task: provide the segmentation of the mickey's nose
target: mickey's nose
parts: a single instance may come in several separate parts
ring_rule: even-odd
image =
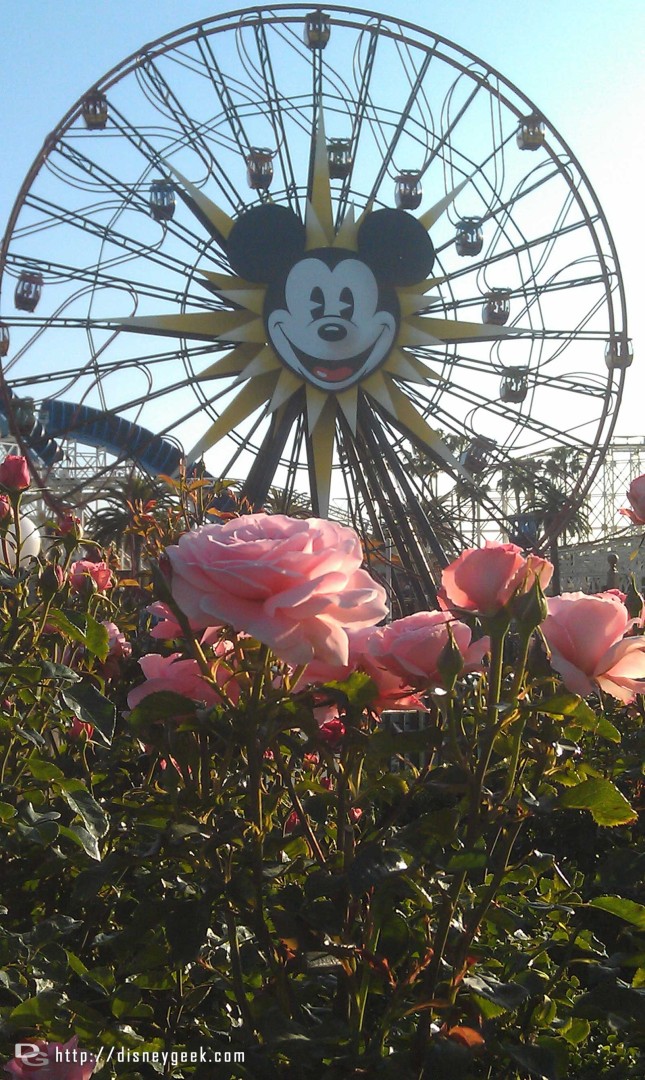
[[[342,323],[326,322],[318,327],[318,335],[324,340],[328,342],[337,342],[343,340],[347,335],[347,329]]]

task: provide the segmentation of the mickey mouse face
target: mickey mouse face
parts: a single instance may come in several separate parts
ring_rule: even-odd
[[[386,358],[395,340],[398,329],[398,304],[392,289],[380,288],[370,267],[350,251],[321,249],[310,252],[291,267],[282,288],[268,290],[265,308],[265,319],[268,336],[276,352],[287,366],[317,387],[337,391],[347,388],[377,368]]]
[[[289,208],[268,203],[242,214],[232,229],[225,246],[232,271],[249,282],[266,283],[264,317],[268,340],[285,365],[313,385],[331,392],[341,391],[361,380],[385,361],[399,333],[400,311],[395,287],[415,284],[428,277],[434,260],[434,249],[427,232],[416,219],[400,210],[382,209],[368,214],[357,232],[357,252],[332,247],[306,251],[306,227]]]

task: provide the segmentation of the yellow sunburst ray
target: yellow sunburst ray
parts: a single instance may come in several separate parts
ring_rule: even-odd
[[[215,444],[271,398],[278,378],[277,372],[268,372],[247,383],[234,399],[224,410],[215,422],[195,445],[187,456],[188,461],[198,460]]]
[[[312,184],[311,199],[308,203],[305,221],[307,233],[307,248],[311,249],[309,242],[311,210],[315,214],[316,224],[321,227],[326,238],[323,245],[315,246],[332,246],[334,238],[334,229],[329,168],[323,115],[320,109],[315,139],[314,162]]]
[[[315,249],[324,248],[329,246],[326,232],[309,200],[307,200],[306,209],[306,235],[305,250],[310,251]]]
[[[214,282],[214,278],[224,278],[224,275],[217,275],[204,272],[204,276],[208,278],[208,284],[220,297],[259,315],[263,314],[266,285],[256,286],[250,283],[246,283],[240,279],[228,278],[229,285],[222,282]]]
[[[269,371],[278,371],[282,369],[283,365],[272,349],[268,345],[262,346],[255,345],[256,354],[245,369],[239,373],[238,379],[233,383],[233,387],[248,379],[250,379]]]
[[[427,211],[418,219],[426,230],[430,229],[461,192],[469,182],[471,178],[467,176],[458,186],[453,189],[443,198]]]
[[[166,315],[142,316],[110,320],[114,324],[132,332],[175,337],[185,337],[208,340],[215,339],[222,341],[257,341],[266,339],[262,322],[254,313],[243,311],[214,311],[212,312],[195,312]],[[262,329],[263,337],[256,336],[255,323]]]
[[[361,385],[363,389],[389,413],[394,415],[395,406],[389,389],[393,385],[390,380],[386,381],[382,370],[378,370],[362,381]]]
[[[164,161],[164,165],[168,170],[178,181],[185,193],[194,204],[199,213],[197,215],[207,227],[211,225],[217,234],[226,240],[232,229],[234,220],[186,178],[172,165],[168,161]]]
[[[416,347],[432,345],[439,346],[443,344],[443,340],[434,333],[430,333],[430,328],[428,324],[429,320],[411,316],[408,316],[405,321],[401,326],[397,340],[397,345],[405,345],[411,347]]]
[[[423,311],[432,305],[434,302],[422,293],[418,292],[410,293],[403,293],[398,296],[401,314],[404,318],[411,315],[416,315]],[[436,303],[441,301],[433,301]]]
[[[357,429],[358,388],[358,385],[355,385],[337,395],[337,400],[338,406],[347,420],[351,431],[355,436]]]
[[[201,380],[224,377],[233,375],[237,376],[246,371],[253,362],[262,346],[256,343],[240,343],[231,350],[213,362],[196,377]]]
[[[442,377],[436,372],[420,363],[413,355],[405,353],[401,348],[395,348],[391,353],[383,366],[383,370],[405,381],[424,384],[431,380],[442,381]]]
[[[340,228],[332,246],[337,247],[352,251],[357,251],[357,240],[358,226],[355,217],[355,212],[354,205],[350,204],[341,224]]]
[[[312,434],[320,418],[325,405],[328,399],[328,394],[309,383],[306,383],[306,398],[307,418],[308,432]]]
[[[335,439],[336,401],[333,395],[330,395],[325,403],[323,411],[322,422],[317,425],[314,433],[310,435],[310,463],[314,476],[314,487],[317,505],[316,510],[319,517],[327,517],[329,512],[331,485]]]
[[[464,469],[438,434],[426,421],[408,397],[391,379],[389,386],[392,404],[391,414],[410,434],[435,454],[441,457],[444,462],[458,475],[465,479],[472,480],[469,473]]]
[[[206,278],[210,286],[218,293],[230,289],[247,289],[256,288],[260,290],[265,290],[265,285],[255,285],[238,276],[225,273],[206,270],[200,270],[199,272],[202,277]]]
[[[407,324],[422,332],[432,335],[441,342],[463,342],[475,340],[497,340],[513,334],[522,334],[526,332],[517,327],[510,327],[456,320],[435,318],[429,316],[421,318],[410,317],[406,320]]]
[[[424,281],[410,285],[402,286],[397,286],[397,292],[400,297],[410,293],[423,296],[425,302],[425,295],[432,289],[444,283],[449,280],[447,275],[437,277],[428,278]]]
[[[301,388],[302,384],[302,378],[294,373],[283,367],[278,377],[278,381],[269,405],[269,411],[273,412],[279,408]]]

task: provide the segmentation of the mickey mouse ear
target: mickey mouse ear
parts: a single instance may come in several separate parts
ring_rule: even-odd
[[[263,204],[244,213],[235,223],[227,239],[226,250],[231,268],[236,275],[250,282],[269,283],[285,272],[304,252],[306,235],[305,226],[293,212],[286,207],[274,204]]]
[[[427,278],[431,272],[435,257],[433,244],[427,232],[418,220],[404,211],[386,208],[373,212],[366,217],[358,232],[358,253],[374,272],[375,276],[381,283],[396,286],[412,285]]]

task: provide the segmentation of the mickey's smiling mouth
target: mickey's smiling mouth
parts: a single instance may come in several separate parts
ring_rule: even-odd
[[[382,337],[390,328],[386,323],[382,325],[376,338],[367,348],[356,354],[336,360],[327,357],[321,358],[315,357],[299,348],[287,335],[283,323],[276,323],[273,330],[280,330],[286,344],[291,351],[303,370],[309,372],[313,377],[321,382],[332,384],[341,383],[356,376],[359,371],[368,364],[377,348]]]

